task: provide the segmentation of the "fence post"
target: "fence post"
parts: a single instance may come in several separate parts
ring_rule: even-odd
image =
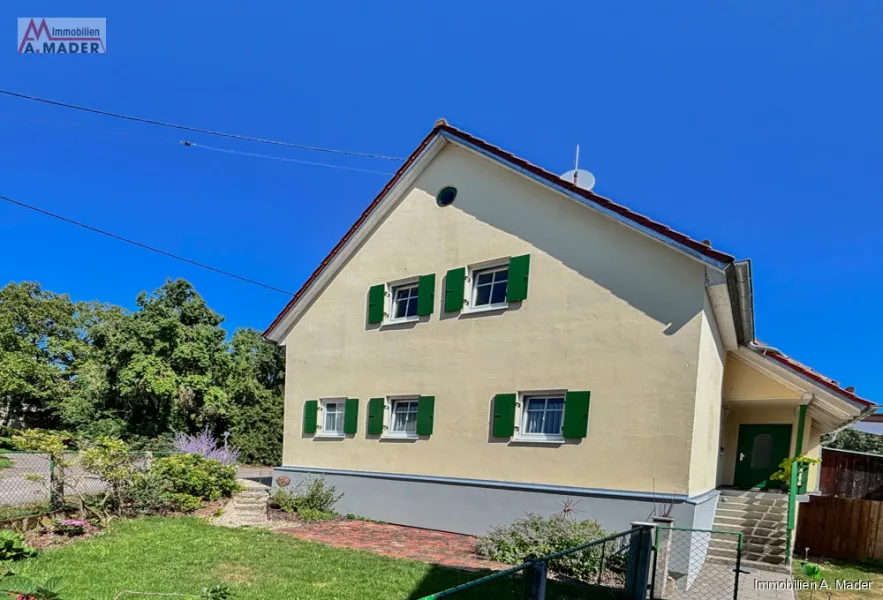
[[[734,600],[738,600],[739,594],[739,581],[741,569],[741,561],[743,546],[743,533],[738,531],[737,546],[737,552],[735,569],[734,588]]]
[[[55,493],[55,466],[54,461],[52,456],[50,454],[49,459],[49,507],[54,508],[56,504]]]
[[[642,600],[646,598],[649,581],[650,557],[652,549],[652,542],[650,533],[651,527],[644,524],[632,523],[632,529],[633,533],[630,541],[627,560],[626,589],[627,598],[631,600]]]
[[[530,566],[524,571],[524,583],[523,600],[545,600],[546,594],[547,568],[546,562],[532,557],[529,561]]]

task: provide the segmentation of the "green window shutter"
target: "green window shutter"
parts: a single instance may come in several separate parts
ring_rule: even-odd
[[[350,398],[345,401],[344,424],[344,434],[356,434],[358,427],[358,418],[359,400],[356,398]]]
[[[304,408],[303,429],[304,433],[311,434],[316,433],[317,429],[317,418],[318,400],[309,400],[304,403]]]
[[[432,435],[433,431],[434,411],[435,396],[421,396],[418,402],[418,406],[416,430],[417,435],[426,436]]]
[[[370,435],[382,435],[383,429],[385,399],[381,397],[382,398],[371,398],[368,402],[368,416],[367,433]]]
[[[444,310],[448,312],[456,312],[462,310],[464,299],[466,271],[465,266],[460,268],[452,269],[447,272],[445,280],[445,287]]]
[[[588,419],[590,403],[590,391],[568,391],[566,395],[563,428],[563,437],[568,438],[584,438],[587,434]]]
[[[384,314],[385,284],[370,286],[368,297],[368,324],[382,323]]]
[[[512,257],[509,262],[508,273],[507,298],[507,302],[516,302],[525,300],[527,297],[530,260],[530,255],[522,255],[520,256]]]
[[[511,437],[514,435],[516,404],[517,395],[512,393],[498,394],[494,397],[493,415],[493,437]]]
[[[428,274],[419,276],[418,288],[417,313],[420,317],[432,314],[434,306],[435,274]]]

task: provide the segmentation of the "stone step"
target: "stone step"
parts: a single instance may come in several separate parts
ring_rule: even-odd
[[[237,493],[236,497],[267,498],[270,496],[266,491],[260,490],[254,490],[252,491],[246,491]]]
[[[787,521],[776,519],[762,519],[742,517],[733,517],[716,515],[714,522],[714,528],[719,529],[723,526],[729,525],[738,526],[745,528],[756,528],[776,530],[787,528]]]
[[[755,548],[783,549],[787,541],[787,536],[782,538],[771,538],[761,537],[743,536],[742,544],[743,549],[748,547]],[[735,551],[738,546],[738,539],[734,536],[725,536],[721,535],[718,537],[712,537],[709,543],[709,547],[728,549]]]
[[[745,498],[729,497],[727,498],[721,498],[717,504],[719,508],[728,508],[732,507],[749,508],[756,510],[768,510],[775,509],[788,511],[788,500],[772,500],[764,498]]]
[[[744,518],[752,518],[762,520],[787,520],[787,511],[772,511],[753,508],[732,508],[727,505],[723,505],[718,507],[715,514],[717,517]]]
[[[743,546],[743,556],[748,554],[778,556],[784,555],[786,548],[785,544],[775,545],[759,543],[745,543]],[[718,555],[723,555],[730,556],[735,559],[737,552],[737,548],[735,544],[731,544],[718,540],[712,540],[709,545],[709,552]]]
[[[738,525],[720,524],[716,522],[714,528],[720,531],[725,532],[743,533],[745,537],[777,539],[786,537],[787,532],[787,528],[777,529],[770,528]]]
[[[266,504],[268,500],[268,497],[236,495],[234,498],[234,501],[240,504]]]
[[[242,504],[234,501],[233,509],[238,512],[261,513],[266,513],[267,508],[265,504],[256,504],[252,503]]]
[[[752,500],[766,500],[783,501],[787,504],[788,498],[788,494],[776,491],[759,491],[730,489],[719,489],[721,499],[725,501],[731,499],[736,498]]]

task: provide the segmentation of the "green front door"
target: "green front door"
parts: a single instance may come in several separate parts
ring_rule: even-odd
[[[770,486],[769,476],[779,469],[780,462],[789,456],[791,436],[791,425],[780,425],[740,425],[738,438],[734,486],[742,488],[765,488]]]

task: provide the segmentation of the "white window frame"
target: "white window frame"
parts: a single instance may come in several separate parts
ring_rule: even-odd
[[[467,284],[464,288],[465,292],[463,313],[474,313],[492,311],[498,311],[507,309],[509,305],[508,301],[501,302],[478,306],[475,306],[474,301],[476,294],[477,275],[488,271],[492,272],[508,270],[509,266],[510,258],[506,258],[472,264],[467,266]],[[508,277],[507,279],[507,293],[508,291]]]
[[[549,443],[564,443],[563,429],[566,410],[566,390],[556,389],[558,390],[543,390],[519,392],[516,408],[516,434],[513,438],[517,441],[526,442]],[[526,433],[527,405],[527,401],[536,398],[560,398],[564,400],[564,406],[561,417],[561,431],[557,434],[535,433]]]
[[[316,435],[320,437],[341,438],[345,437],[344,429],[346,405],[346,397],[332,397],[320,399],[319,406],[320,416]],[[342,405],[340,427],[339,431],[328,431],[325,427],[326,423],[327,405],[332,403]]]
[[[399,318],[394,317],[396,291],[403,288],[419,288],[419,277],[410,277],[405,279],[389,282],[386,285],[384,313],[384,324],[395,324],[413,322],[419,321],[420,316],[416,314],[412,316]],[[418,301],[416,297],[414,302]]]
[[[392,396],[388,397],[385,406],[386,417],[384,437],[404,439],[416,439],[419,437],[416,431],[412,432],[401,432],[393,430],[394,416],[394,409],[396,404],[402,402],[413,402],[418,404],[418,412],[419,410],[419,395],[406,395],[402,396]]]

